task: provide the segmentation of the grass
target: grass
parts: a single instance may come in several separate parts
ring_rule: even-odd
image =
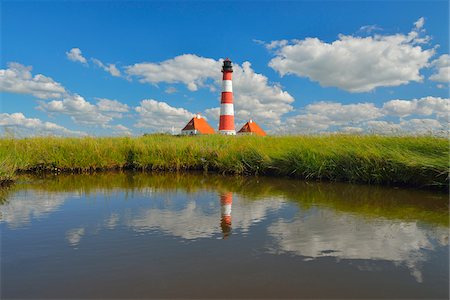
[[[346,135],[265,137],[241,136],[237,137],[219,136],[180,137],[159,135],[151,135],[142,137],[98,137],[72,138],[42,137],[18,139],[10,138],[0,139],[0,175],[3,180],[9,180],[18,172],[65,172],[82,173],[102,170],[125,169],[133,169],[151,171],[172,171],[195,170],[211,171],[225,174],[286,176],[314,180],[325,180],[380,184],[405,185],[419,187],[433,187],[441,189],[448,189],[449,159],[448,139],[433,137],[391,137]]]

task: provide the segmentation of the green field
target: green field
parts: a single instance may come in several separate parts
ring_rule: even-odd
[[[18,139],[10,138],[0,139],[0,175],[3,180],[13,179],[17,172],[69,172],[78,173],[117,169],[132,169],[148,171],[173,171],[196,170],[216,172],[224,174],[285,176],[317,180],[324,180],[381,184],[405,185],[419,187],[448,188],[449,164],[449,145],[447,139],[435,137],[392,137],[345,135],[256,137],[250,136],[207,136],[185,137],[158,135],[151,135],[142,137],[97,137],[75,138],[42,137]]]

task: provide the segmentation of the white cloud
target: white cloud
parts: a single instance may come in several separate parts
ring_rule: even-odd
[[[39,102],[39,106],[37,108],[50,114],[64,114],[70,116],[76,124],[101,126],[103,128],[111,128],[118,132],[129,134],[129,129],[125,130],[117,125],[108,124],[115,118],[122,118],[124,113],[129,111],[129,106],[116,100],[112,100],[101,98],[97,98],[98,101],[96,105],[85,100],[82,96],[66,91],[63,86],[52,79],[41,74],[33,76],[31,73],[32,67],[30,66],[26,67],[18,63],[9,63],[7,70],[0,70],[0,91],[17,93],[30,94],[41,99],[58,99],[47,102],[43,101]],[[42,122],[34,131],[36,135],[41,131],[46,134],[59,132],[61,134],[80,134],[80,132],[72,131],[65,131],[56,124],[48,122]],[[38,123],[39,119],[27,119],[21,114],[12,114],[13,118],[22,118],[25,122],[24,126],[15,125],[16,127],[27,128],[29,130],[33,129],[29,124]],[[9,124],[10,128],[13,125]]]
[[[68,52],[66,52],[66,55],[68,59],[75,62],[79,62],[83,64],[87,64],[87,61],[85,57],[83,57],[81,50],[78,48],[73,48]]]
[[[104,64],[99,60],[95,58],[92,58],[92,60],[97,66],[101,68],[105,71],[111,74],[112,76],[119,77],[121,76],[121,73],[115,64],[108,64],[106,65]]]
[[[194,114],[183,108],[179,108],[173,107],[164,102],[151,99],[146,100],[142,100],[135,110],[139,115],[139,119],[135,126],[139,128],[147,128],[158,132],[170,130],[173,126],[175,130],[180,131],[194,115]]]
[[[100,126],[107,128],[109,122],[110,122],[115,118],[119,118],[123,116],[116,111],[105,111],[101,109],[122,109],[122,107],[118,107],[117,105],[112,107],[108,107],[107,105],[115,104],[114,100],[103,101],[99,101],[100,106],[95,105],[85,100],[82,96],[76,94],[65,96],[62,100],[55,100],[48,102],[40,102],[39,109],[50,114],[60,113],[70,116],[74,122],[81,125],[96,126]]]
[[[397,134],[401,132],[402,128],[400,124],[384,121],[371,121],[367,122],[368,131],[372,133],[383,134]]]
[[[79,136],[86,135],[86,133],[79,131],[73,131],[68,129],[64,127],[51,122],[45,122],[39,119],[35,118],[27,118],[21,113],[14,113],[10,114],[6,113],[0,113],[0,125],[3,129],[10,128],[17,130],[16,134],[17,133],[21,135],[58,135]]]
[[[368,33],[369,34],[374,31],[378,31],[383,29],[377,25],[364,25],[366,26],[361,26],[359,29],[359,31]]]
[[[419,29],[423,28],[425,22],[424,17],[419,18],[415,23],[414,21],[414,24],[416,29],[421,30]]]
[[[345,126],[341,128],[341,132],[345,133],[354,134],[361,133],[365,130],[363,128],[350,126]]]
[[[129,111],[129,106],[120,102],[116,100],[112,100],[104,98],[97,98],[97,106],[100,111],[107,112],[115,112],[124,113]]]
[[[335,102],[328,102],[322,101],[307,105],[302,112],[296,116],[287,119],[285,126],[279,128],[282,130],[294,133],[301,131],[308,133],[313,133],[327,130],[334,126],[341,126],[356,125],[366,121],[375,119],[383,116],[381,110],[372,103],[342,104]]]
[[[373,132],[381,134],[426,134],[445,135],[448,130],[448,116],[450,112],[450,99],[445,99],[431,96],[418,99],[408,100],[391,100],[384,103],[380,108],[371,103],[344,104],[335,102],[318,102],[307,105],[296,115],[288,118],[275,132],[284,133],[302,133],[306,134],[324,132],[343,132],[360,133]],[[399,122],[385,120],[389,116],[400,117]],[[418,118],[418,116],[428,116],[428,118]],[[408,116],[411,119],[403,119]]]
[[[387,135],[394,134],[412,134],[423,135],[421,134],[430,135],[428,134],[437,135],[446,135],[446,128],[438,120],[434,119],[411,119],[409,120],[401,121],[400,123],[396,123],[384,121],[371,121],[367,122],[367,126],[368,132]]]
[[[428,66],[429,60],[434,55],[435,49],[424,49],[417,44],[427,43],[429,37],[420,37],[424,20],[420,18],[416,23],[415,27],[409,34],[379,35],[364,37],[340,35],[338,40],[330,43],[324,42],[316,38],[306,38],[302,40],[294,40],[287,44],[281,43],[276,52],[276,57],[270,61],[269,66],[279,72],[281,76],[292,74],[302,77],[307,77],[326,87],[335,87],[352,92],[368,92],[378,87],[395,86],[406,84],[412,81],[420,82],[424,79],[420,73],[421,69]],[[278,41],[274,41],[267,45],[269,48]]]
[[[174,87],[168,87],[165,91],[165,93],[170,94],[176,93],[177,91],[178,90]]]
[[[122,76],[120,71],[115,64],[105,64],[101,61],[100,60],[95,58],[91,58],[92,62],[96,65],[112,75],[113,76],[118,77]],[[76,62],[80,62],[86,65],[88,64],[86,58],[82,56],[82,51],[78,48],[73,48],[68,52],[66,52],[66,55],[69,60]]]
[[[211,78],[215,79],[221,77],[220,68],[220,62],[213,59],[205,58],[190,54],[186,54],[158,63],[138,63],[125,68],[128,75],[140,77],[140,82],[155,84],[163,82],[172,83],[184,83],[190,91],[196,91],[199,87],[203,87],[206,85],[206,81]]]
[[[112,129],[113,129],[113,133],[117,135],[131,135],[133,134],[131,130],[127,127],[121,124],[117,124],[119,125],[113,125],[108,127]]]
[[[435,69],[435,73],[429,77],[429,79],[434,81],[441,82],[450,82],[450,56],[447,54],[443,54],[445,55],[441,55],[438,59],[434,60],[431,64],[434,68]]]
[[[265,45],[266,49],[271,50],[282,47],[286,46],[288,44],[288,40],[275,40],[277,41],[273,41]]]
[[[397,99],[386,102],[383,106],[383,112],[388,115],[403,117],[411,115],[432,115],[434,114],[440,117],[448,116],[450,112],[450,99],[446,99],[438,97],[433,97],[429,96],[418,99],[408,100],[401,100]]]
[[[270,126],[274,126],[280,124],[281,116],[293,109],[291,103],[295,100],[289,93],[285,91],[277,84],[270,83],[267,77],[261,74],[256,73],[251,67],[250,62],[244,62],[242,65],[234,64],[233,83],[234,100],[236,116],[236,120],[239,122],[247,121],[250,117],[258,121],[261,125]],[[126,72],[130,75],[139,77],[141,82],[156,84],[161,82],[174,83],[182,83],[186,85],[189,90],[194,91],[201,87],[208,88],[212,91],[220,89],[222,78],[221,70],[222,60],[216,60],[197,56],[190,54],[186,54],[158,63],[141,63],[126,67]],[[218,109],[216,108],[206,110],[206,115],[217,121],[219,114],[212,114]],[[218,96],[217,105],[220,103]]]
[[[32,76],[31,72],[33,67],[27,66],[17,63],[12,62],[8,64],[8,69],[0,69],[0,91],[3,92],[26,94],[30,94],[36,97],[44,99],[60,97],[66,93],[64,87],[59,83],[54,81],[52,78],[39,74]]]
[[[380,117],[382,114],[379,109],[372,103],[343,104],[339,103],[331,102],[316,102],[306,106],[306,110],[310,113],[315,114],[322,114],[328,117],[329,120],[333,121],[333,123],[338,125],[348,123],[358,123],[362,121],[373,119]]]

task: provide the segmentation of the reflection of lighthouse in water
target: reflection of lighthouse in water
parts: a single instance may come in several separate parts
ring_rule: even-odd
[[[221,215],[221,227],[223,235],[223,238],[226,239],[231,233],[231,228],[232,230],[231,223],[231,216],[232,198],[232,194],[233,193],[229,192],[228,193],[224,193],[220,195]]]

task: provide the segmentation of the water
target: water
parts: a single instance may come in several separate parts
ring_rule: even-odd
[[[25,178],[11,189],[0,194],[3,203],[0,207],[1,251],[1,298],[307,298],[449,298],[449,219],[447,195],[434,192],[330,183],[306,183],[287,179],[230,177],[189,175],[100,174],[50,177],[41,179]]]

